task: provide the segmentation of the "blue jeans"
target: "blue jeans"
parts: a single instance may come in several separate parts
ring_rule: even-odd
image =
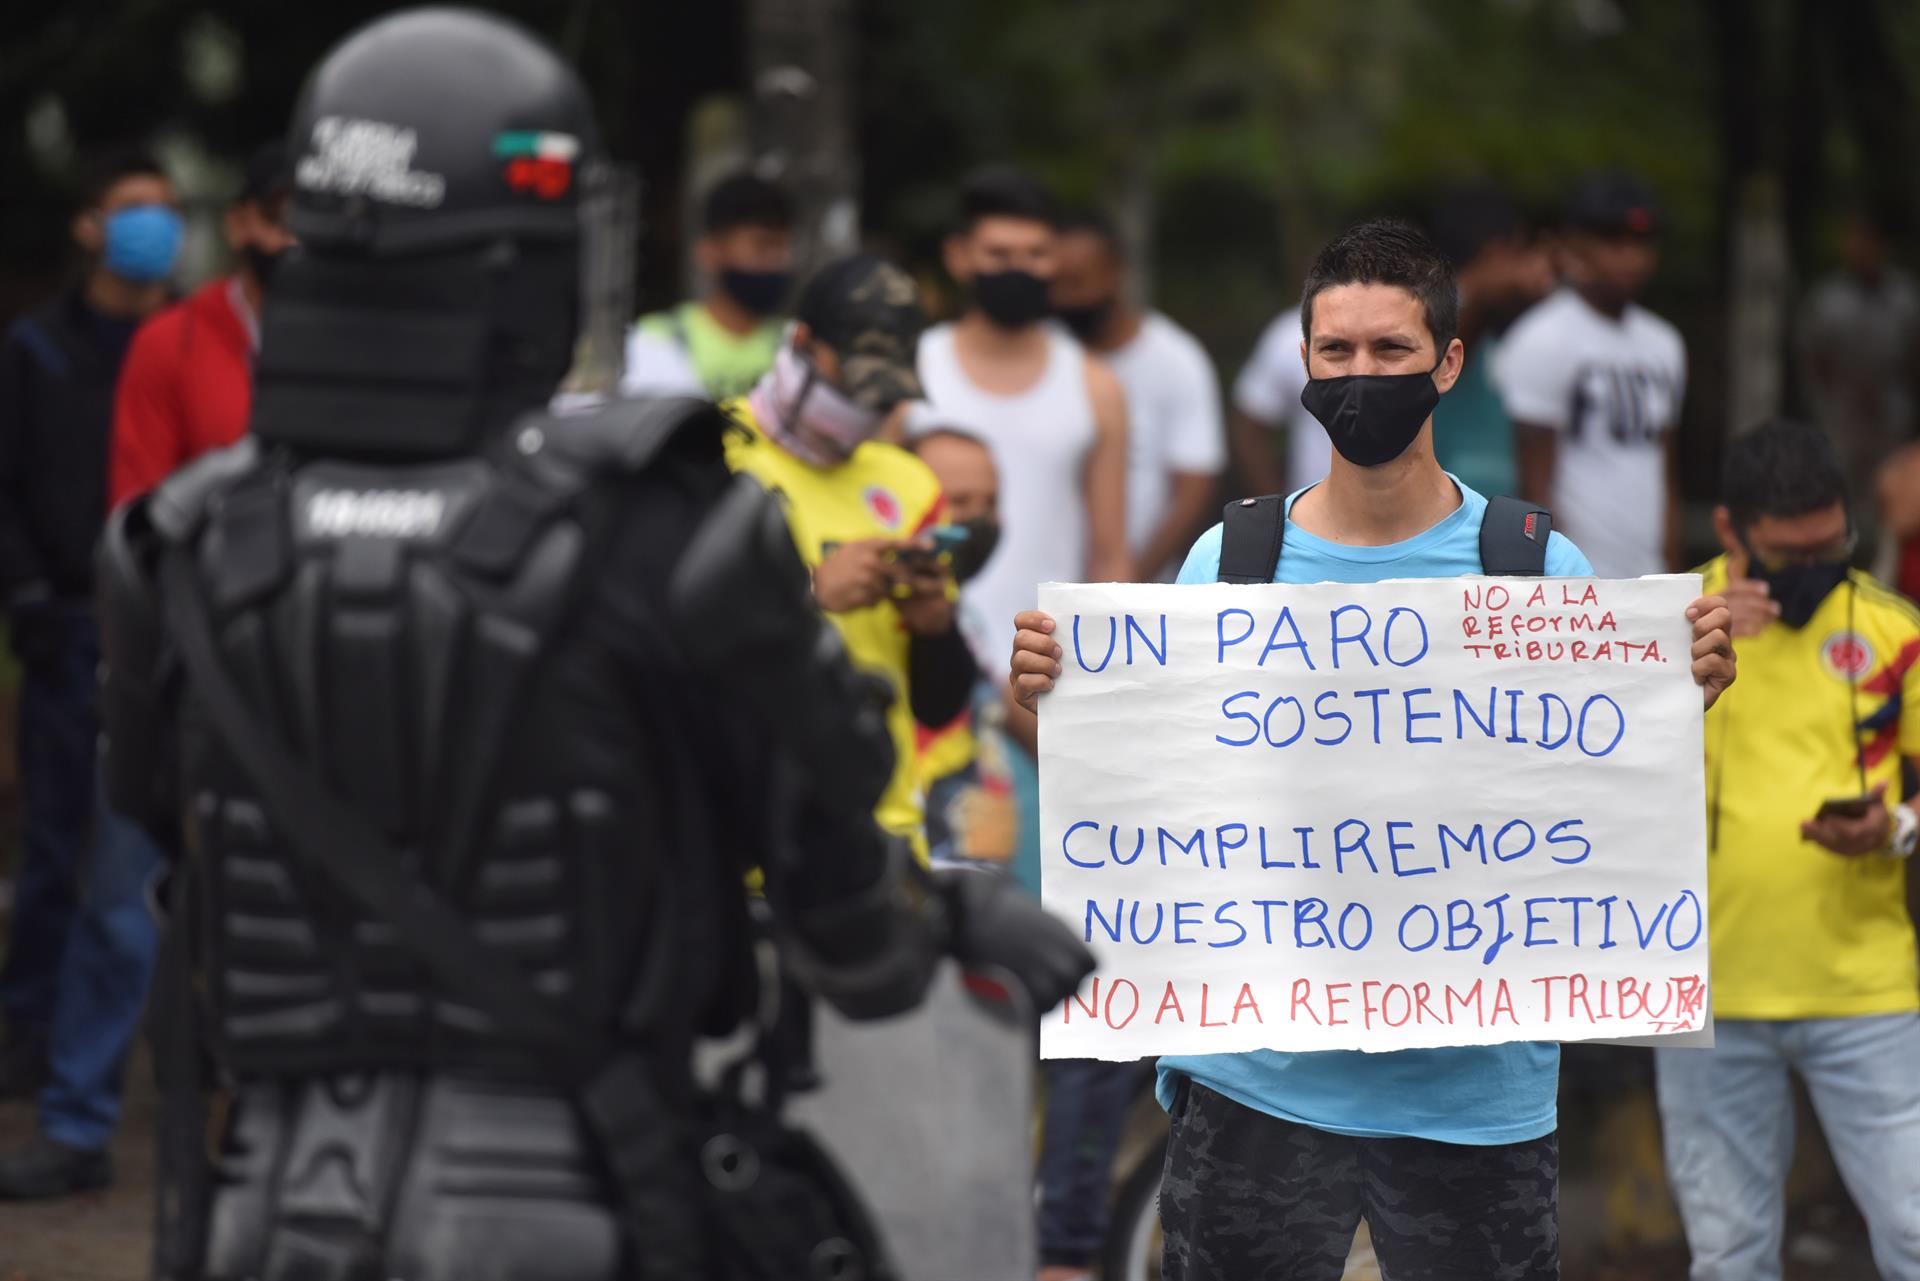
[[[36,605],[38,641],[22,672],[16,730],[23,803],[22,859],[17,870],[10,942],[0,978],[0,1008],[13,1032],[46,1035],[54,1018],[62,963],[79,900],[81,878],[94,818],[97,667],[100,659],[97,629],[90,611],[81,605],[61,602]]]
[[[1038,1180],[1040,1187],[1038,1238],[1043,1265],[1086,1266],[1099,1250],[1107,1228],[1111,1171],[1130,1105],[1152,1074],[1152,1062],[1116,1062],[1093,1060],[1052,1060],[1045,1062],[1047,1096]]]
[[[149,893],[163,864],[160,852],[144,830],[106,807],[103,783],[96,798],[94,840],[80,909],[71,929],[60,973],[59,997],[50,1031],[49,1054],[50,1079],[39,1098],[39,1127],[47,1137],[74,1148],[97,1149],[107,1145],[120,1115],[125,1064],[138,1032],[158,953],[158,929]]]
[[[1801,1074],[1845,1184],[1868,1224],[1874,1260],[1884,1281],[1920,1281],[1920,1014],[1784,1021],[1728,1020],[1716,1022],[1716,1047],[1710,1051],[1675,1049],[1656,1052],[1657,1087],[1668,1170],[1692,1251],[1691,1281],[1779,1281],[1784,1218],[1783,1186],[1795,1144],[1788,1069]]]

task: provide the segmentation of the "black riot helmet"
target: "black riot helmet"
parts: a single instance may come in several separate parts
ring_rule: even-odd
[[[313,71],[296,107],[288,143],[294,185],[287,220],[300,245],[278,271],[264,307],[253,430],[258,437],[315,453],[388,458],[437,457],[471,451],[521,413],[544,403],[568,371],[580,322],[583,205],[602,168],[597,131],[585,91],[572,69],[540,39],[507,20],[465,9],[433,7],[402,11],[374,21],[345,38]]]

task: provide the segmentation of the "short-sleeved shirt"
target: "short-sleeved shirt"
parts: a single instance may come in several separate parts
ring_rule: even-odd
[[[1160,313],[1148,312],[1137,335],[1123,347],[1101,354],[1120,381],[1126,394],[1129,455],[1127,506],[1128,543],[1135,553],[1142,551],[1164,518],[1172,474],[1216,474],[1224,468],[1225,454],[1219,391],[1213,367],[1201,345],[1192,335]],[[1158,574],[1162,566],[1140,566],[1143,572]]]
[[[1233,405],[1252,420],[1286,434],[1287,455],[1286,476],[1290,488],[1303,488],[1324,478],[1331,467],[1332,447],[1323,427],[1302,407],[1301,396],[1309,377],[1300,354],[1302,334],[1300,309],[1294,308],[1282,314],[1267,327],[1233,386]]]
[[[135,336],[123,366],[115,400],[114,429],[109,462],[109,503],[114,506],[150,490],[200,455],[234,444],[245,434],[250,420],[253,358],[257,345],[256,322],[236,277],[217,279],[147,320]]]
[[[1518,494],[1518,481],[1513,428],[1491,371],[1500,346],[1496,337],[1479,337],[1466,351],[1465,363],[1457,382],[1441,398],[1433,413],[1435,455],[1441,466],[1474,490],[1489,496]]]
[[[1513,421],[1551,429],[1559,434],[1551,502],[1556,524],[1578,538],[1602,577],[1632,577],[1665,570],[1663,547],[1667,504],[1666,437],[1678,424],[1686,380],[1685,348],[1676,328],[1643,308],[1630,304],[1617,320],[1596,310],[1571,288],[1561,288],[1522,315],[1503,339],[1493,372]]]
[[[796,547],[811,572],[829,553],[844,543],[871,538],[908,539],[939,522],[945,504],[938,480],[922,461],[900,448],[880,442],[862,443],[844,463],[823,468],[802,460],[769,439],[759,427],[746,400],[734,400],[724,407],[746,431],[728,436],[726,459],[733,471],[751,475],[782,499]],[[909,694],[910,636],[894,603],[885,599],[869,607],[826,615],[839,631],[855,665],[887,677],[894,689],[886,718],[895,751],[894,772],[874,813],[887,830],[910,839],[924,858],[926,851],[922,797],[916,769],[916,734]]]
[[[1714,1013],[1725,1019],[1794,1019],[1844,1017],[1920,1010],[1920,980],[1914,926],[1904,899],[1908,861],[1880,855],[1842,856],[1801,837],[1800,827],[1828,799],[1858,795],[1863,785],[1886,784],[1889,804],[1902,794],[1901,757],[1920,757],[1920,694],[1920,609],[1857,570],[1797,630],[1778,622],[1737,641],[1740,675],[1707,714],[1705,732],[1709,843],[1708,898]],[[1719,592],[1727,583],[1725,557],[1702,567],[1706,592]]]
[[[641,317],[629,335],[622,389],[625,395],[703,394],[716,401],[747,394],[771,366],[786,322],[769,317],[741,336],[722,327],[700,301],[690,301],[668,310]]]
[[[1227,1054],[1170,1056],[1159,1060],[1161,1102],[1170,1104],[1177,1077],[1185,1075],[1257,1111],[1333,1133],[1371,1137],[1412,1137],[1459,1144],[1486,1145],[1524,1142],[1555,1129],[1559,1050],[1555,1044],[1519,1043],[1384,1052],[1336,1051],[1292,1053],[1266,1050]],[[1461,506],[1415,538],[1383,546],[1345,546],[1318,537],[1287,521],[1276,583],[1369,583],[1395,578],[1450,577],[1481,572],[1479,532],[1487,501],[1461,484]],[[1216,525],[1193,546],[1177,582],[1210,583],[1217,579],[1222,529]],[[1592,569],[1573,543],[1556,533],[1550,537],[1544,572],[1556,576],[1586,576]]]

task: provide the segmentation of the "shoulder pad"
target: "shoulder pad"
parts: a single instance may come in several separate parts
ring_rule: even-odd
[[[1483,573],[1496,576],[1540,576],[1544,574],[1545,559],[1552,528],[1552,516],[1548,510],[1509,496],[1498,496],[1488,499],[1482,520],[1479,539]]]
[[[148,582],[159,539],[152,518],[153,494],[149,493],[124,502],[110,513],[96,551],[96,576],[108,592]]]
[[[521,419],[511,431],[515,449],[527,456],[548,448],[568,462],[589,469],[635,474],[645,471],[671,446],[687,447],[697,455],[721,456],[726,417],[711,401],[692,397],[614,398],[592,409],[570,413],[539,412]]]
[[[1286,494],[1274,494],[1233,501],[1225,505],[1222,512],[1222,540],[1219,554],[1217,581],[1245,585],[1272,583],[1282,552],[1286,520]]]
[[[156,488],[146,502],[147,514],[153,528],[167,541],[182,541],[196,532],[204,519],[210,499],[236,480],[254,470],[260,461],[260,447],[250,434],[234,445],[205,455],[181,468]]]

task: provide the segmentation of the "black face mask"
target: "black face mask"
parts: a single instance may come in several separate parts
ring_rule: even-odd
[[[1325,427],[1334,448],[1348,461],[1362,467],[1378,466],[1403,455],[1439,402],[1440,394],[1429,372],[1398,375],[1351,375],[1322,379],[1309,378],[1301,394],[1301,404]]]
[[[1010,270],[974,275],[969,287],[971,295],[988,318],[995,324],[1008,329],[1024,328],[1047,317],[1051,311],[1048,294],[1048,282],[1026,271]]]
[[[242,250],[244,259],[250,272],[263,291],[269,287],[277,268],[284,257],[285,250],[269,251],[265,250],[256,245],[248,244]]]
[[[1781,622],[1793,629],[1802,628],[1809,622],[1822,603],[1846,578],[1849,566],[1845,561],[1785,565],[1769,569],[1762,566],[1749,550],[1748,577],[1765,583],[1771,599],[1779,606]]]
[[[1106,326],[1115,305],[1115,298],[1108,298],[1099,302],[1077,307],[1058,307],[1055,313],[1065,326],[1084,344],[1089,344],[1095,340]]]
[[[767,316],[778,310],[788,295],[792,281],[792,273],[785,271],[771,271],[755,272],[727,269],[720,274],[720,285],[723,291],[742,307],[756,315]]]
[[[953,551],[951,559],[951,569],[956,582],[966,582],[980,572],[997,546],[1001,531],[999,521],[992,516],[980,516],[960,524],[968,533],[968,538]]]

